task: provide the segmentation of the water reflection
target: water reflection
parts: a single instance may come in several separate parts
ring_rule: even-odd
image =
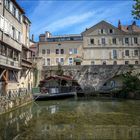
[[[0,140],[38,140],[55,139],[59,140],[64,139],[84,139],[82,140],[89,139],[117,139],[121,140],[121,139],[125,140],[130,139],[140,139],[140,101],[134,101],[100,100],[83,100],[71,100],[55,101],[37,102],[24,107],[12,112],[5,114],[7,115],[0,116]]]

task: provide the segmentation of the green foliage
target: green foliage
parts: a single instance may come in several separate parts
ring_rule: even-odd
[[[60,63],[58,63],[58,70],[56,71],[56,75],[61,76],[62,76],[64,72]]]
[[[133,15],[135,19],[139,20],[140,18],[140,0],[133,0],[135,1],[135,5],[133,5],[132,15]]]
[[[140,79],[138,78],[139,74],[133,75],[132,76],[132,72],[127,72],[127,73],[123,75],[124,80],[123,81],[123,91],[127,93],[130,92],[134,92],[138,90],[140,90]]]

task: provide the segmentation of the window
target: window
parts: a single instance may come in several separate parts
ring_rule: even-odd
[[[61,54],[64,54],[64,49],[61,49]]]
[[[129,50],[125,50],[125,56],[129,56]]]
[[[129,44],[129,38],[125,38],[125,44]]]
[[[16,81],[16,78],[17,77],[18,73],[19,72],[12,71],[8,71],[9,75],[8,73],[8,80],[11,81]],[[15,78],[15,74],[16,76]],[[26,71],[25,70],[25,72],[26,72]]]
[[[47,58],[47,66],[51,65],[50,64],[50,58]]]
[[[63,64],[64,64],[64,58],[60,58],[60,63]]]
[[[56,54],[59,54],[59,49],[56,49]]]
[[[134,37],[134,44],[137,44],[138,42],[138,41],[137,37]]]
[[[47,54],[50,54],[50,49],[47,49]]]
[[[0,54],[6,56],[7,54],[7,50],[6,46],[5,46],[1,44],[0,45]]]
[[[94,39],[90,39],[90,44],[94,44]]]
[[[64,58],[56,58],[56,63],[60,63],[62,66],[64,63]]]
[[[42,49],[42,54],[45,54],[45,49]]]
[[[129,61],[125,61],[125,65],[128,65],[129,63]]]
[[[113,44],[116,44],[116,38],[113,38],[112,40]]]
[[[18,41],[21,42],[21,34],[22,33],[18,32]]]
[[[16,18],[16,8],[13,4],[13,14]]]
[[[10,7],[10,0],[5,0],[5,6],[9,11]]]
[[[138,61],[135,61],[135,64],[138,65]]]
[[[101,29],[101,34],[105,33],[104,32],[104,29]]]
[[[15,38],[15,29],[16,28],[12,27],[12,38],[16,39]]]
[[[117,59],[117,50],[113,50],[113,59]]]
[[[93,61],[91,61],[91,65],[94,65],[96,63]]]
[[[73,53],[72,49],[69,49],[69,54],[72,54]]]
[[[56,63],[59,63],[59,58],[56,58]]]
[[[13,58],[13,50],[10,48],[8,48],[8,56],[9,58]]]
[[[117,65],[117,61],[114,61],[113,64],[116,65]]]
[[[113,33],[113,29],[110,29],[109,32],[111,35]]]
[[[15,61],[18,61],[18,52],[16,51],[14,51],[14,57],[13,57]]]
[[[105,38],[102,38],[101,41],[104,46],[105,44]]]
[[[74,54],[77,54],[78,53],[77,48],[74,48],[73,51]]]
[[[134,56],[138,56],[138,50],[134,50]]]
[[[106,65],[106,61],[105,62],[104,60],[103,65]]]
[[[68,62],[70,66],[71,65],[73,64],[73,58],[69,58]]]

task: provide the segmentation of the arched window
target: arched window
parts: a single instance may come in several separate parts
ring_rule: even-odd
[[[104,60],[103,65],[106,65],[106,61],[105,62]]]
[[[113,64],[116,65],[117,65],[117,61],[114,61]]]

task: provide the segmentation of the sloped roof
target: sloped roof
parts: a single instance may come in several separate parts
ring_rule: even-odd
[[[124,34],[127,33],[123,31],[118,29],[118,28],[111,24],[103,20],[102,21],[87,29],[83,32],[80,34],[86,34],[87,32],[87,34],[92,32],[96,27],[102,24],[105,24],[110,26],[114,29],[117,30],[122,33]]]

